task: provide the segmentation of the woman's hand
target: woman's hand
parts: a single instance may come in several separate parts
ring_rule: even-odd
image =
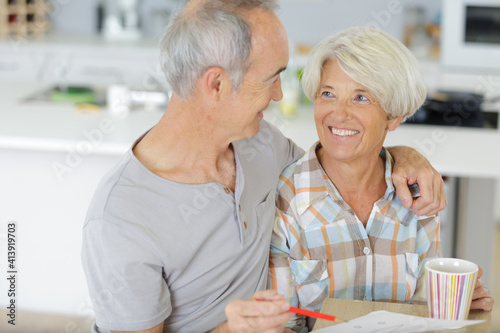
[[[491,293],[489,289],[487,289],[484,283],[480,278],[483,274],[483,271],[481,267],[479,267],[478,276],[474,292],[473,291],[472,301],[470,309],[478,309],[486,311],[491,311],[494,304],[494,300]]]
[[[398,196],[403,203],[404,207],[408,208],[418,215],[434,215],[438,212],[444,209],[447,205],[446,197],[444,191],[444,183],[442,177],[432,166],[425,157],[412,148],[399,146],[389,148],[390,153],[393,157],[395,161],[393,168],[392,179]],[[408,186],[417,183],[420,189],[420,197],[413,199]]]

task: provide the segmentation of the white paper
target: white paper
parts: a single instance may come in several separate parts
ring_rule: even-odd
[[[408,332],[424,332],[443,329],[456,329],[484,322],[484,320],[449,320],[435,319],[408,315],[385,311],[374,311],[367,315],[348,321],[348,322],[313,331],[315,333],[353,332],[358,333],[395,332],[399,333]]]

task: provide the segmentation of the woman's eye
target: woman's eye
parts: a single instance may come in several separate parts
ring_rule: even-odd
[[[334,97],[332,93],[327,91],[322,91],[320,95],[323,97],[331,98]]]
[[[363,101],[361,102],[369,101],[369,100],[366,96],[362,95],[357,95],[355,99],[357,101]]]

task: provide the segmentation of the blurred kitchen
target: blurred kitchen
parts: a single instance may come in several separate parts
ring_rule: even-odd
[[[159,63],[159,39],[170,16],[185,1],[179,0],[0,0],[0,253],[2,274],[6,273],[7,223],[16,223],[17,261],[16,328],[0,320],[0,332],[88,332],[93,314],[80,261],[81,230],[88,203],[99,180],[140,135],[156,123],[168,102],[169,94]],[[442,236],[444,256],[472,260],[484,268],[484,279],[500,301],[500,248],[495,243],[500,224],[500,133],[497,125],[500,105],[500,1],[494,0],[281,0],[280,16],[288,32],[291,52],[289,69],[282,76],[284,97],[282,102],[272,104],[265,117],[306,150],[317,140],[311,105],[301,93],[298,78],[311,46],[328,35],[350,26],[365,25],[385,30],[405,43],[418,58],[429,90],[428,100],[415,116],[386,138],[386,145],[407,145],[415,148],[425,155],[444,177],[449,206],[442,214]],[[10,301],[6,278],[2,276],[0,284],[0,302],[2,318]],[[492,326],[500,327],[500,319],[493,319]]]

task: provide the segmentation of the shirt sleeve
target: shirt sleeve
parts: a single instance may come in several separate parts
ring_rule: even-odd
[[[132,331],[148,329],[159,324],[169,316],[172,310],[169,290],[163,276],[162,264],[154,250],[136,230],[130,230],[111,222],[100,219],[88,221],[84,228],[82,247],[82,261],[91,299],[94,307],[96,322],[98,327],[110,330],[127,331]]]
[[[416,252],[419,256],[419,265],[418,270],[419,274],[417,282],[417,286],[414,294],[411,299],[411,301],[426,302],[427,298],[425,282],[425,263],[430,260],[435,258],[442,257],[442,253],[440,237],[440,224],[439,215],[429,217],[423,216],[418,219]]]

